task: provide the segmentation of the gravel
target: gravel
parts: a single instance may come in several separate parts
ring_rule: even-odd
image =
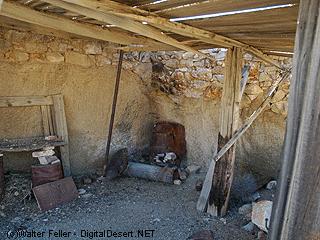
[[[111,182],[106,182],[101,179],[95,180],[90,184],[85,184],[80,180],[76,181],[78,188],[84,189],[85,193],[81,195],[74,201],[43,213],[38,209],[36,201],[27,194],[30,187],[30,177],[26,175],[11,175],[6,177],[6,197],[0,204],[0,239],[4,239],[8,232],[12,234],[21,229],[28,231],[45,231],[43,238],[17,238],[21,239],[89,239],[91,236],[81,237],[81,230],[90,232],[107,230],[127,232],[132,230],[134,235],[139,230],[154,230],[153,237],[142,238],[128,237],[111,237],[106,239],[151,239],[168,240],[185,239],[193,233],[205,229],[212,230],[216,240],[238,240],[255,239],[258,233],[249,233],[240,228],[247,222],[237,213],[237,209],[231,209],[230,213],[223,219],[215,218],[203,213],[199,213],[195,208],[196,202],[200,193],[195,190],[195,183],[200,175],[193,175],[180,185],[172,185],[132,178],[119,178]],[[71,232],[70,237],[48,237],[49,230]],[[16,190],[20,194],[15,196]],[[90,239],[103,239],[95,237]]]

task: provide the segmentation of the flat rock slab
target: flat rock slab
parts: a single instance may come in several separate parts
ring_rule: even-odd
[[[61,204],[69,202],[77,198],[78,196],[78,192],[72,177],[66,177],[68,178],[61,179],[54,182],[52,182],[37,186],[32,189],[38,204],[40,210],[45,211],[52,209],[56,207]]]
[[[256,202],[258,203],[253,203],[252,212],[252,222],[262,230],[266,232],[268,232],[268,230],[270,222],[272,207],[272,201],[262,200],[264,201]]]

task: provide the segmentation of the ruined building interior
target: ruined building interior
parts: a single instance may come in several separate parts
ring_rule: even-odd
[[[320,104],[320,0],[100,0],[0,0],[0,239],[204,239],[254,239],[291,240],[320,239],[320,171],[319,128]]]

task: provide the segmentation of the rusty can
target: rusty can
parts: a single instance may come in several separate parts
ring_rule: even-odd
[[[0,201],[4,198],[5,190],[5,179],[4,174],[3,159],[3,154],[0,153]]]
[[[35,187],[40,185],[58,180],[63,178],[63,173],[62,168],[60,163],[53,163],[55,164],[41,165],[33,165],[32,168],[32,187]]]

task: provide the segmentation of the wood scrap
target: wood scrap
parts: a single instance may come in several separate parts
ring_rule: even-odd
[[[260,106],[256,109],[240,128],[235,132],[233,136],[216,155],[215,155],[210,163],[209,167],[204,183],[202,190],[197,203],[197,210],[202,212],[206,211],[210,192],[211,190],[213,175],[215,167],[216,162],[224,155],[229,148],[235,144],[235,143],[252,124],[255,120],[263,111],[266,107],[270,105],[270,101],[272,97],[276,91],[281,82],[285,79],[290,75],[290,69],[282,74],[282,77],[277,80],[269,90],[267,96]]]

